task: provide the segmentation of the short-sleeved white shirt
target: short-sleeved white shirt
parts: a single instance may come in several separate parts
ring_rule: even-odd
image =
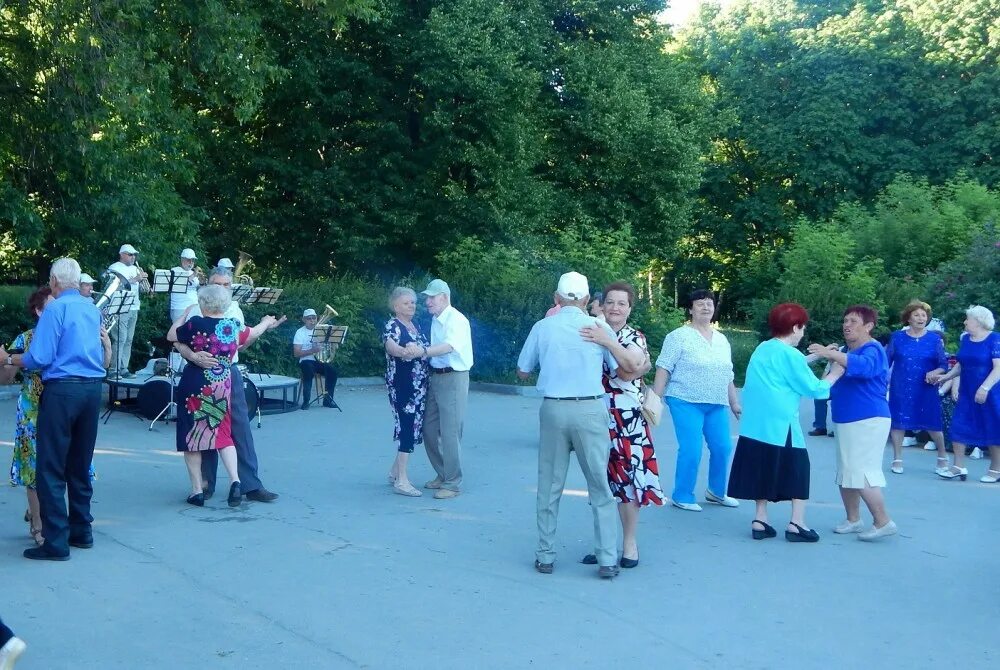
[[[298,345],[303,348],[310,348],[312,345],[312,339],[313,330],[302,325],[295,333],[293,339],[293,345]],[[300,361],[315,361],[315,355],[311,354],[297,359]]]
[[[130,282],[131,286],[130,292],[133,296],[134,301],[130,311],[138,311],[140,308],[139,285],[139,270],[136,264],[127,265],[119,261],[109,266],[108,270],[115,272],[121,275]]]
[[[430,358],[430,365],[435,368],[451,368],[456,371],[469,371],[473,365],[473,353],[470,324],[467,318],[456,309],[449,305],[441,314],[433,318],[431,329],[431,346],[447,343],[453,347],[454,351]]]
[[[188,280],[187,293],[170,293],[170,309],[172,312],[186,309],[190,305],[197,304],[198,298],[199,281],[197,275],[192,273]],[[183,267],[178,266],[171,269],[175,272],[186,272]]]
[[[731,348],[727,338],[720,332],[714,331],[710,342],[692,326],[686,325],[669,332],[664,340],[662,349],[655,365],[671,374],[664,396],[677,398],[686,402],[729,405],[728,388],[734,377]]]

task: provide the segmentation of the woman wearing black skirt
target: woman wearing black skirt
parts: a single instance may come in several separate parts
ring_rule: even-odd
[[[810,465],[799,418],[799,406],[802,397],[817,399],[829,398],[830,386],[844,373],[840,365],[833,365],[830,373],[823,379],[818,379],[809,368],[805,355],[796,349],[803,336],[808,319],[807,311],[798,304],[784,303],[773,308],[767,318],[772,337],[758,346],[751,357],[741,398],[743,407],[739,436],[727,492],[731,497],[756,501],[756,514],[752,526],[752,537],[759,540],[776,536],[776,530],[767,523],[767,503],[790,500],[792,504],[791,519],[785,532],[786,539],[795,542],[817,542],[820,536],[804,523],[805,503],[809,496]]]

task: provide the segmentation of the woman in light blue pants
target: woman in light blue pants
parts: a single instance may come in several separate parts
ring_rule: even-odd
[[[710,455],[708,488],[705,492],[705,501],[727,507],[738,507],[738,501],[726,495],[729,464],[732,453],[728,411],[740,418],[741,408],[733,381],[734,377],[730,344],[724,335],[713,328],[712,321],[715,311],[714,296],[709,290],[697,290],[689,296],[688,307],[692,321],[667,334],[656,362],[656,374],[652,391],[659,396],[666,395],[678,442],[678,451],[672,505],[688,511],[701,511],[694,494],[701,459],[703,442],[707,442]]]

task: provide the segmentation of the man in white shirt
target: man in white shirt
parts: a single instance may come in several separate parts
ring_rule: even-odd
[[[86,273],[81,273],[80,278],[80,293],[82,297],[92,298],[93,288],[95,281],[93,277]]]
[[[330,408],[339,408],[333,398],[334,392],[338,377],[336,368],[330,363],[319,362],[315,358],[315,354],[320,351],[319,347],[313,345],[312,338],[313,332],[318,320],[316,310],[309,308],[304,311],[302,317],[303,326],[296,331],[293,340],[293,355],[298,359],[302,377],[303,395],[301,408],[306,411],[309,407],[309,402],[314,376],[321,373],[325,375],[326,385],[323,406]]]
[[[187,279],[187,293],[170,293],[170,315],[171,321],[177,320],[187,308],[198,303],[197,295],[200,282],[193,271],[197,257],[193,249],[185,248],[180,252],[180,265],[171,269],[171,272],[179,273],[192,272]]]
[[[233,357],[231,370],[232,394],[231,431],[236,450],[239,480],[243,494],[249,501],[272,502],[279,496],[265,488],[258,476],[258,462],[251,428],[242,375],[237,365],[238,351]],[[202,476],[206,487],[204,493],[206,501],[214,494],[218,461],[218,450],[210,449],[202,453]],[[187,361],[204,369],[210,369],[217,363],[208,351],[195,352],[187,345],[175,343],[175,348]],[[208,284],[216,284],[232,289],[232,276],[228,269],[216,268],[208,279]],[[236,302],[232,302],[223,317],[237,320],[242,324],[246,323],[242,310]],[[201,315],[200,307],[197,303],[187,309],[181,317],[183,324],[193,316]]]
[[[552,573],[555,556],[554,546],[559,504],[562,497],[571,451],[575,451],[578,462],[586,478],[595,531],[595,550],[601,578],[612,578],[618,574],[616,503],[606,479],[610,447],[609,420],[602,377],[604,363],[613,371],[618,369],[618,363],[608,349],[582,337],[581,329],[597,326],[610,330],[606,323],[584,313],[590,299],[588,279],[575,271],[560,276],[555,298],[562,310],[535,323],[524,344],[517,363],[517,373],[520,379],[528,379],[535,370],[540,368],[537,385],[544,397],[540,412],[540,435],[536,511],[539,539],[535,567],[539,573]]]
[[[429,460],[438,476],[425,484],[425,488],[436,490],[434,497],[438,499],[453,498],[459,494],[462,477],[460,458],[461,444],[469,387],[469,371],[473,364],[471,329],[468,319],[451,305],[450,286],[440,278],[431,281],[423,292],[427,309],[433,316],[431,331],[431,345],[426,351],[431,370],[424,421],[424,443]]]
[[[110,333],[113,347],[112,362],[108,372],[109,378],[130,378],[136,376],[128,371],[133,339],[140,307],[139,290],[140,281],[147,278],[146,274],[140,270],[136,263],[138,250],[130,244],[123,244],[119,251],[119,261],[110,265],[107,272],[121,275],[130,285],[129,293],[133,296],[133,303],[130,311],[120,314],[117,323]]]

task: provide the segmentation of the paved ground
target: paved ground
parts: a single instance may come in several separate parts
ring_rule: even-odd
[[[117,414],[98,436],[95,545],[64,563],[36,563],[19,557],[28,541],[22,490],[0,487],[0,565],[4,593],[0,614],[30,643],[20,669],[205,668],[830,668],[876,664],[886,668],[984,667],[1000,658],[994,634],[998,610],[995,574],[1000,486],[979,484],[986,462],[972,462],[969,482],[942,482],[933,477],[933,453],[908,449],[905,476],[889,475],[888,504],[903,534],[881,544],[869,545],[828,532],[843,516],[833,478],[833,440],[811,438],[813,500],[807,518],[823,535],[818,546],[749,539],[750,509],[707,508],[701,515],[666,507],[643,511],[640,533],[641,566],[608,583],[576,561],[591,548],[592,527],[582,477],[574,463],[560,519],[560,552],[554,575],[542,576],[533,571],[537,399],[480,394],[471,397],[464,458],[466,482],[462,496],[450,501],[394,496],[384,479],[392,457],[387,400],[381,390],[345,390],[337,397],[346,412],[318,409],[267,418],[255,432],[265,484],[282,494],[278,503],[229,509],[218,497],[202,510],[183,504],[188,485],[181,459],[173,450],[173,426],[149,432],[136,418]],[[671,483],[675,448],[671,427],[656,430],[664,482]],[[14,403],[0,402],[0,435],[12,435]],[[417,453],[411,472],[416,483],[432,477],[424,455]],[[781,528],[788,506],[777,506],[771,519]]]

